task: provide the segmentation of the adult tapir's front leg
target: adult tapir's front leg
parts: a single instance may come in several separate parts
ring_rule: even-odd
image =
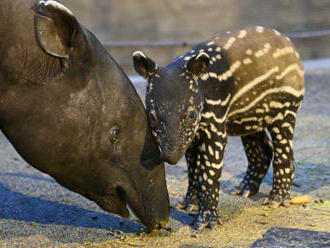
[[[220,179],[222,171],[224,152],[227,140],[225,125],[221,123],[209,122],[210,123],[201,122],[201,127],[205,133],[205,137],[199,148],[202,153],[197,186],[198,214],[194,224],[194,229],[200,230],[207,226],[214,227],[219,221],[218,207],[220,183]]]

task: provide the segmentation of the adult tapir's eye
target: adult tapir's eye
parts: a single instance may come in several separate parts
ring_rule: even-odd
[[[119,126],[115,125],[111,128],[110,135],[110,141],[113,143],[117,143],[117,142],[119,138],[120,133],[120,129]]]
[[[111,132],[113,136],[118,136],[120,132],[119,128],[115,128],[117,129],[113,129],[112,132]]]

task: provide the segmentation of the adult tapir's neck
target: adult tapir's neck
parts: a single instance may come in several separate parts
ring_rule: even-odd
[[[22,31],[23,27],[27,28],[28,24],[27,21],[27,17],[30,15],[32,18],[32,12],[31,7],[38,1],[34,0],[0,0],[0,33],[1,37],[0,42],[0,54],[1,56],[5,49],[4,45],[7,43],[7,38],[9,34],[13,32],[17,33]],[[17,29],[20,25],[22,27],[18,30],[15,30],[16,27]]]
[[[0,4],[0,47],[0,56],[4,50],[4,44],[6,43],[6,39],[8,32],[10,28],[10,19],[12,18],[9,18],[8,14],[11,14],[13,9],[13,2],[15,1],[6,0],[2,0]],[[0,62],[1,64],[1,60]]]
[[[61,69],[63,65],[60,59],[51,56],[43,52],[40,48],[36,38],[34,20],[34,12],[33,7],[37,1],[35,0],[1,0],[0,5],[0,32],[1,36],[0,43],[0,56],[1,58],[0,65],[2,69],[2,73],[6,74],[8,78],[5,79],[6,83],[11,84],[14,82],[23,84],[29,82],[38,83],[42,83],[50,79],[55,77],[61,73]]]

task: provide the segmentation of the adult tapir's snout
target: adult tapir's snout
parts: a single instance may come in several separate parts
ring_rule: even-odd
[[[155,167],[149,178],[141,180],[138,184],[140,189],[140,194],[138,194],[141,201],[136,201],[135,195],[130,196],[128,192],[128,202],[131,207],[137,216],[144,224],[150,230],[156,229],[160,227],[164,227],[168,223],[169,217],[169,201],[167,189],[164,185],[166,185],[165,178],[162,174],[164,174],[164,167],[162,163],[155,166]],[[147,160],[145,163],[149,163]]]
[[[150,171],[150,178],[145,182],[147,185],[147,192],[145,192],[143,202],[150,202],[146,209],[146,213],[147,221],[145,221],[147,226],[150,226],[151,229],[155,229],[159,227],[163,227],[167,224],[169,217],[169,202],[168,193],[166,185],[164,164],[165,163],[161,162],[160,155],[155,142],[149,131],[148,133],[145,146],[145,155],[147,159],[143,161],[144,165],[146,169],[154,167],[153,171]],[[157,160],[156,166],[152,166],[155,160],[155,156]],[[157,156],[154,155],[157,154]]]
[[[164,164],[160,158],[160,154],[155,141],[151,134],[151,130],[148,124],[144,108],[141,102],[138,106],[135,102],[135,107],[131,106],[128,101],[125,105],[125,112],[129,114],[136,125],[127,125],[125,129],[130,130],[127,137],[123,137],[120,149],[127,145],[128,153],[121,160],[125,165],[126,170],[121,174],[128,178],[121,185],[121,195],[124,195],[127,203],[140,220],[151,230],[166,225],[169,218],[169,199],[166,185]],[[137,113],[137,106],[141,107]],[[135,132],[136,129],[136,134],[132,136]]]
[[[110,193],[106,194],[104,198],[99,196],[103,194],[95,194],[90,198],[94,200],[104,209],[110,212],[118,214],[124,218],[129,218],[129,213],[127,209],[128,206],[149,230],[157,229],[166,225],[169,219],[169,202],[168,191],[166,185],[164,164],[161,160],[159,151],[150,131],[145,115],[143,107],[139,108],[131,108],[130,104],[126,101],[124,113],[130,113],[130,109],[135,111],[131,117],[135,124],[134,126],[130,125],[126,126],[123,122],[124,129],[128,129],[126,137],[124,130],[122,136],[117,145],[117,151],[111,155],[115,156],[119,155],[118,160],[119,164],[108,164],[105,169],[99,172],[105,176],[100,178],[99,183],[105,184],[107,187],[111,187]],[[133,135],[129,129],[138,130],[137,135]]]
[[[159,153],[149,127],[144,107],[131,82],[92,33],[80,25],[73,13],[63,5],[53,0],[0,0],[0,33],[3,35],[0,40],[0,128],[24,159],[34,167],[52,176],[62,185],[94,201],[102,208],[125,218],[129,217],[128,205],[150,230],[167,223],[169,216],[169,201],[165,178],[164,165],[161,161]]]

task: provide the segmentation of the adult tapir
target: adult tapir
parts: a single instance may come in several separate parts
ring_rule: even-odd
[[[69,9],[55,1],[17,0],[1,0],[0,5],[0,128],[22,157],[35,168],[52,176],[62,185],[96,202],[101,208],[126,218],[129,216],[127,204],[148,229],[157,228],[166,224],[169,217],[169,202],[164,170],[164,164],[160,161],[158,149],[152,137],[143,105],[130,81],[116,63],[90,31],[83,27]]]

